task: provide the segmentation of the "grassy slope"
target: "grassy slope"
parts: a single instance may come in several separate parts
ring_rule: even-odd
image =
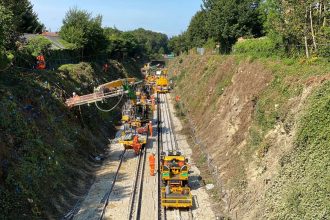
[[[330,73],[330,64],[323,62],[307,64],[295,60],[253,59],[242,56],[205,56],[190,55],[180,57],[170,63],[170,71],[176,73],[176,92],[180,95],[194,122],[210,153],[216,155],[217,161],[223,172],[223,182],[227,190],[234,190],[239,198],[248,191],[248,186],[251,182],[249,175],[249,166],[253,161],[266,169],[267,153],[282,147],[275,144],[268,138],[271,131],[276,132],[275,127],[281,123],[287,136],[294,135],[295,142],[291,145],[289,153],[276,162],[281,167],[271,172],[279,175],[271,178],[271,183],[265,190],[266,196],[261,195],[252,206],[258,206],[259,214],[253,214],[253,218],[294,219],[329,218],[330,212],[329,207],[329,180],[328,176],[330,163],[329,150],[329,99],[330,95],[329,88],[328,77],[320,77]],[[257,74],[271,73],[271,80],[267,83],[263,83],[262,89],[249,98],[253,103],[252,112],[239,119],[238,129],[249,132],[234,133],[233,138],[240,141],[217,142],[221,137],[221,132],[214,135],[205,135],[205,129],[212,125],[212,118],[227,117],[228,112],[223,113],[217,109],[225,108],[227,104],[224,100],[234,101],[236,97],[227,98],[223,95],[236,95],[240,92],[229,92],[234,88],[239,90],[239,86],[232,85],[233,76],[242,70],[249,69],[252,73],[254,68]],[[308,100],[308,107],[301,120],[292,111],[297,103],[291,101],[302,97],[304,92],[315,81],[320,81],[312,87],[318,90]],[[239,200],[232,199],[239,204],[236,211],[243,213],[249,212]],[[248,116],[252,118],[247,122],[248,128],[239,128],[245,124],[241,121]],[[246,85],[247,90],[259,80],[255,80]],[[240,200],[252,200],[248,196]],[[223,145],[229,145],[223,151]],[[234,108],[227,111],[238,111]],[[228,167],[222,164],[231,164]],[[303,105],[301,110],[305,110]],[[230,155],[228,159],[225,155]],[[203,115],[208,117],[199,117]]]
[[[130,75],[121,64],[112,61],[109,73],[103,74],[100,67],[84,63],[73,65],[64,65],[57,71],[26,72],[14,71],[0,74],[0,194],[0,218],[10,218],[39,216],[59,219],[61,214],[69,209],[78,197],[82,196],[92,179],[93,164],[88,159],[88,155],[102,152],[107,143],[107,139],[113,132],[113,121],[116,116],[116,112],[105,114],[93,107],[82,106],[81,111],[77,108],[70,110],[64,106],[64,100],[75,91],[79,94],[84,94],[93,91],[93,87],[105,82]],[[130,63],[129,69],[136,74],[140,71]],[[104,104],[105,108],[113,105],[114,101]]]

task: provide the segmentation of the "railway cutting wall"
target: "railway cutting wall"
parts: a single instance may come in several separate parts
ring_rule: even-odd
[[[210,191],[219,215],[236,219],[321,219],[330,217],[328,178],[323,175],[329,172],[329,143],[324,140],[330,137],[328,131],[329,114],[327,110],[329,105],[329,85],[330,67],[329,63],[306,63],[295,59],[286,60],[268,58],[256,59],[251,57],[230,55],[224,56],[207,54],[202,56],[191,53],[176,58],[169,63],[169,72],[174,83],[174,96],[180,96],[180,101],[175,104],[176,113],[182,120],[184,127],[181,132],[189,136],[194,160],[200,169],[205,182],[217,186]]]

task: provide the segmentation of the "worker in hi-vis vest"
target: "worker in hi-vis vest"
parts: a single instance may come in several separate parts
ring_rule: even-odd
[[[153,176],[155,175],[155,154],[153,153],[152,152],[149,156],[149,161],[150,171],[150,175]]]
[[[37,61],[36,69],[37,69],[41,70],[46,69],[46,65],[45,58],[43,55],[40,55],[36,57]]]

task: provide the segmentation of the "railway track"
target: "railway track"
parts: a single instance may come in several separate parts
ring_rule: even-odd
[[[180,151],[175,134],[173,129],[174,127],[167,97],[167,94],[158,94],[158,101],[159,99],[158,108],[158,129],[159,133],[158,140],[158,148],[162,151]],[[192,220],[193,218],[192,209],[185,210],[179,209],[171,209],[165,208],[161,206],[160,189],[162,182],[159,174],[159,201],[158,206],[159,208],[158,213],[159,219],[164,220],[168,218],[173,219],[184,220],[188,220],[186,219]]]
[[[103,206],[101,215],[99,219],[102,220],[104,216],[104,215],[109,203],[110,196],[112,192],[118,177],[119,172],[124,159],[124,157],[126,153],[126,148],[121,155],[120,158],[120,162],[117,168],[113,182],[112,182],[108,192],[106,193],[104,197],[101,201],[101,203],[104,203],[104,206]]]
[[[147,152],[146,152],[149,136],[149,134],[147,134],[147,143],[144,147],[140,152],[137,159],[138,160],[135,175],[134,182],[132,187],[132,191],[128,208],[128,214],[127,218],[130,219],[140,219],[141,209],[141,205],[143,189],[143,184],[145,168],[146,158]],[[102,213],[99,219],[101,220],[104,219],[105,213],[109,207],[109,203],[111,203],[110,198],[111,195],[116,183],[117,177],[119,173],[122,164],[125,158],[125,154],[128,150],[124,150],[122,156],[121,154],[120,163],[117,169],[114,180],[109,190],[102,201],[100,202],[104,202],[104,206],[102,210]]]
[[[165,214],[166,216],[166,212],[162,212],[165,211],[162,209],[161,202],[161,182],[160,163],[160,153],[161,153],[163,149],[162,142],[162,138],[161,119],[161,106],[160,95],[161,94],[157,93],[157,158],[158,170],[157,175],[158,183],[157,192],[158,202],[157,206],[158,212],[158,218],[159,220],[164,219],[166,219]]]
[[[147,143],[139,155],[139,159],[137,168],[136,173],[135,181],[134,183],[133,190],[130,203],[128,219],[140,219],[141,211],[142,196],[143,190],[143,184],[145,168],[148,141],[149,137],[149,133],[147,133]]]

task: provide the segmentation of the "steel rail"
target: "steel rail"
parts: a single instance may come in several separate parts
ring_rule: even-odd
[[[115,176],[113,180],[109,190],[105,195],[106,196],[102,199],[101,203],[104,202],[104,206],[103,206],[101,215],[99,219],[102,220],[104,216],[106,209],[109,203],[109,199],[113,189],[119,173],[119,171],[121,167],[124,157],[125,153],[126,153],[126,150],[127,149],[123,150],[123,152],[120,157],[120,162],[116,171]]]
[[[129,215],[129,219],[134,219],[134,215],[135,215],[135,219],[140,219],[141,211],[142,198],[144,174],[145,170],[145,165],[147,152],[147,148],[149,137],[149,129],[148,127],[147,134],[147,142],[143,149],[143,151],[141,151],[139,155],[139,159],[137,168],[136,175],[131,198]]]

